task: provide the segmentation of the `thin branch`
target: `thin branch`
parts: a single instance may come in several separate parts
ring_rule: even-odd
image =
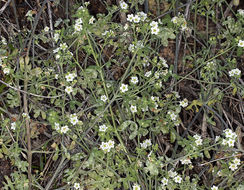
[[[12,0],[8,0],[5,4],[0,10],[0,15],[1,15],[10,3]]]

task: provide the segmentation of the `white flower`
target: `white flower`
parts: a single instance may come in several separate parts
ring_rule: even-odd
[[[180,160],[182,164],[186,165],[185,164],[187,165],[192,163],[190,159],[191,158],[184,158]]]
[[[236,164],[232,163],[231,163],[229,167],[229,170],[230,168],[233,172],[234,171],[238,168]]]
[[[105,102],[108,100],[107,96],[106,95],[102,95],[101,98],[102,101]]]
[[[66,43],[62,43],[61,45],[60,43],[60,47],[64,52],[68,47]]]
[[[183,108],[187,106],[188,104],[188,100],[186,98],[182,101],[180,101],[180,106],[184,107]]]
[[[81,18],[79,18],[75,20],[75,24],[82,24],[83,22]]]
[[[108,152],[109,148],[108,143],[104,142],[103,141],[101,145],[100,146],[100,147],[104,152]]]
[[[200,136],[196,134],[196,135],[193,136],[196,140],[201,139],[201,136]]]
[[[135,23],[139,23],[140,21],[140,17],[137,15],[136,14],[133,18],[133,22]]]
[[[154,75],[156,79],[159,79],[160,76],[160,72],[156,71]]]
[[[244,40],[239,40],[238,45],[240,47],[244,47]]]
[[[234,147],[235,142],[236,141],[232,139],[228,139],[227,143],[229,147]]]
[[[141,189],[139,185],[138,184],[134,184],[133,186],[133,190],[140,190]]]
[[[2,45],[7,45],[7,41],[3,36],[1,42],[4,44]]]
[[[120,88],[121,92],[123,93],[127,91],[128,91],[128,85],[124,84],[122,84]]]
[[[66,92],[69,94],[73,92],[73,88],[71,86],[67,86],[65,89],[65,93]]]
[[[10,69],[8,68],[4,68],[3,71],[4,74],[9,74],[10,73]]]
[[[197,139],[195,142],[197,146],[203,145],[202,144],[202,139]]]
[[[173,111],[169,111],[168,114],[169,114],[172,121],[176,121],[177,117],[177,113],[176,115]]]
[[[159,32],[159,28],[157,27],[152,27],[151,29],[151,33],[157,35]]]
[[[57,42],[58,41],[60,36],[59,33],[55,33],[54,36],[54,41]]]
[[[75,32],[79,32],[82,31],[83,27],[81,24],[75,24],[74,29],[75,27]]]
[[[29,10],[26,14],[25,16],[28,17],[32,17],[33,12],[31,11],[33,10]]]
[[[176,16],[172,18],[171,21],[175,24],[177,24],[178,20],[178,16],[177,18]]]
[[[71,116],[70,114],[70,122],[74,125],[75,125],[79,122],[78,118],[76,114],[72,114]]]
[[[74,189],[80,189],[80,184],[78,183],[74,183]]]
[[[218,190],[218,187],[213,185],[211,188],[211,190]]]
[[[158,22],[154,21],[153,20],[150,24],[150,25],[152,28],[157,27],[158,27]]]
[[[145,143],[140,143],[141,147],[145,149],[147,148],[147,144]]]
[[[244,10],[243,9],[239,9],[238,12],[241,16],[244,16]]]
[[[225,139],[223,139],[222,144],[223,145],[227,145],[228,141]]]
[[[68,132],[69,128],[68,126],[65,126],[61,127],[61,128],[60,132],[65,134],[66,133]]]
[[[238,166],[239,164],[240,166],[240,159],[236,158],[232,161],[232,162]]]
[[[166,59],[165,59],[161,57],[159,57],[160,61],[160,65],[161,63],[163,67],[168,68],[168,65]]]
[[[58,76],[60,75],[56,74],[55,75],[55,79],[58,79]]]
[[[168,179],[164,177],[161,181],[162,185],[165,186],[168,184]]]
[[[136,84],[139,82],[138,77],[136,76],[131,77],[131,81],[130,79],[131,83]]]
[[[55,130],[59,131],[60,129],[60,124],[55,122],[55,128],[54,126]]]
[[[128,4],[123,1],[121,1],[120,4],[121,9],[127,10],[126,9],[128,8]]]
[[[14,130],[16,129],[16,122],[12,122],[14,123],[11,123],[11,129]]]
[[[220,136],[216,136],[215,138],[215,142],[218,142],[220,140]]]
[[[25,113],[23,113],[22,116],[24,118],[28,118],[29,116]]]
[[[176,175],[177,177],[177,172],[176,172],[171,169],[168,173],[169,175],[169,177],[174,178]]]
[[[182,179],[178,174],[175,178],[174,176],[174,181],[177,183],[181,183]]]
[[[147,146],[148,147],[152,145],[151,140],[152,139],[146,139],[144,142]]]
[[[150,77],[152,73],[153,72],[149,71],[145,73],[146,78],[147,77]]]
[[[147,17],[147,14],[141,11],[142,12],[138,12],[137,14],[143,22],[144,21],[145,21]]]
[[[126,23],[124,26],[124,30],[127,30],[129,27],[130,26]]]
[[[130,44],[128,48],[128,49],[130,52],[134,52],[135,48],[135,45],[134,44]]]
[[[89,24],[94,24],[95,18],[93,15],[89,20]]]
[[[112,140],[110,140],[107,142],[108,144],[109,149],[114,148],[114,145],[116,143]]]
[[[99,131],[101,132],[105,132],[106,131],[108,127],[104,124],[100,126],[99,127]]]
[[[130,109],[132,113],[136,113],[137,111],[137,107],[133,105],[131,105]]]
[[[65,76],[67,82],[72,82],[75,77],[75,74],[69,74]]]
[[[133,22],[134,15],[132,14],[128,14],[127,17],[127,21],[132,22]]]
[[[47,25],[44,29],[45,32],[48,32],[49,31],[49,27]]]

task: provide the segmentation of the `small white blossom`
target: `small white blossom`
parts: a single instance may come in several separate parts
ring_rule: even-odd
[[[107,96],[106,95],[102,95],[101,98],[102,101],[105,102],[108,100]]]
[[[180,184],[182,180],[182,179],[178,174],[175,178],[174,176],[174,180],[175,182]]]
[[[135,48],[135,45],[134,44],[130,44],[128,48],[128,49],[130,52],[134,52]]]
[[[71,86],[67,86],[65,89],[65,92],[69,94],[73,92],[73,88]]]
[[[231,163],[229,167],[229,169],[232,169],[230,170],[235,171],[238,167],[236,164],[232,163]]]
[[[180,101],[180,106],[183,107],[183,108],[188,106],[188,100],[186,98],[182,101]]]
[[[33,13],[32,10],[29,10],[26,14],[25,16],[28,17],[32,17]]]
[[[137,107],[133,105],[131,105],[130,109],[132,113],[136,113],[137,111]]]
[[[104,152],[109,152],[109,147],[107,142],[102,142],[102,145],[101,143],[100,147]]]
[[[168,179],[164,177],[161,181],[162,185],[165,186],[168,184]]]
[[[141,190],[140,186],[138,184],[134,184],[133,186],[133,190]]]
[[[133,22],[134,16],[133,14],[128,14],[127,17],[127,21],[132,22]]]
[[[120,8],[124,10],[128,9],[128,4],[123,1],[121,1],[120,4]]]
[[[123,93],[127,91],[128,91],[128,85],[124,84],[122,84],[120,88],[121,92]]]
[[[244,47],[244,40],[239,40],[238,45],[240,47]]]
[[[61,48],[64,52],[68,47],[66,43],[62,43],[61,45],[60,43],[60,50]]]
[[[133,22],[135,23],[139,23],[140,21],[140,17],[137,15],[136,14],[133,18]]]
[[[65,77],[67,82],[72,82],[74,80],[75,76],[75,74],[71,73],[69,75],[68,73]]]
[[[105,132],[106,131],[108,127],[104,124],[100,126],[99,127],[99,131],[101,132]]]
[[[3,71],[4,74],[9,74],[10,73],[10,69],[8,68],[4,68]]]
[[[83,27],[81,24],[75,24],[74,28],[75,30],[75,32],[79,32],[82,31]]]
[[[174,178],[176,175],[177,177],[177,172],[176,172],[171,169],[168,173],[169,175],[169,177]]]
[[[44,29],[45,32],[48,32],[49,31],[49,27],[47,25]]]
[[[171,21],[175,24],[177,24],[178,20],[178,16],[177,18],[176,16],[172,18]]]
[[[68,132],[69,131],[69,127],[68,126],[65,126],[61,127],[61,128],[60,132],[64,134]]]
[[[154,21],[153,20],[150,24],[150,25],[152,28],[157,27],[158,27],[158,22]]]
[[[130,79],[131,83],[136,84],[139,82],[138,77],[136,76],[131,77],[131,81]]]
[[[147,14],[141,11],[142,12],[138,12],[137,14],[143,22],[144,21],[145,21],[147,17]]]
[[[114,146],[115,142],[113,140],[109,140],[108,143],[109,149],[114,148]]]
[[[89,24],[94,24],[95,18],[93,15],[89,20]]]
[[[152,27],[151,29],[151,33],[157,35],[159,32],[159,28],[157,27]]]
[[[16,129],[16,122],[12,122],[14,123],[11,123],[11,129],[14,130]]]
[[[55,122],[54,126],[55,125],[54,129],[55,127],[55,130],[59,131],[60,129],[60,124]]]
[[[74,189],[80,189],[80,184],[78,183],[74,183]]]
[[[211,188],[211,190],[218,190],[218,187],[213,185]]]
[[[192,163],[190,159],[191,158],[184,158],[180,160],[182,164],[187,165]]]
[[[238,166],[239,164],[240,166],[240,161],[241,163],[240,159],[236,158],[232,161],[232,162]]]
[[[79,122],[78,118],[76,114],[72,114],[71,116],[70,114],[70,122],[74,125],[75,125]]]
[[[54,41],[57,42],[58,41],[60,36],[59,33],[55,33],[53,39],[54,37]]]
[[[153,72],[149,71],[145,73],[146,78],[147,77],[150,77],[152,73]]]

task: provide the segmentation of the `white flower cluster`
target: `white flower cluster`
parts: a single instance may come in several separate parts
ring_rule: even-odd
[[[60,124],[55,122],[55,130],[62,134],[64,134],[68,132],[69,131],[69,127],[67,125],[62,127],[60,127]]]
[[[143,41],[139,41],[135,44],[137,45],[131,44],[129,45],[128,50],[133,53],[133,51],[134,53],[136,49],[140,49],[144,47],[143,43],[141,42]]]
[[[206,69],[210,70],[214,70],[216,66],[216,65],[215,61],[209,61],[211,62],[207,62],[206,67]]]
[[[174,183],[179,183],[180,184],[182,180],[182,177],[176,172],[172,170],[171,170],[168,172],[169,176],[169,177],[174,178],[172,179],[176,182]]]
[[[16,122],[12,122],[14,123],[11,123],[11,129],[14,131],[16,128]]]
[[[132,76],[130,82],[134,84],[137,84],[139,81],[137,76]]]
[[[82,31],[83,27],[82,23],[83,23],[82,19],[80,18],[79,18],[75,20],[75,27],[74,25],[75,32],[79,32]]]
[[[147,14],[143,12],[138,12],[136,15],[130,14],[127,15],[127,21],[135,23],[140,23],[141,20],[142,22],[146,20],[147,16]]]
[[[74,125],[76,125],[79,121],[77,116],[75,112],[74,114],[71,114],[70,117],[70,122]]]
[[[93,15],[89,20],[89,24],[94,24],[95,18]]]
[[[115,148],[114,147],[115,142],[112,140],[107,141],[109,142],[102,142],[102,145],[101,143],[100,147],[105,153],[110,152],[111,148]]]
[[[244,16],[244,10],[243,9],[239,9],[238,12],[241,16]]]
[[[1,41],[3,45],[7,45],[7,41],[6,38],[2,37],[1,36]]]
[[[228,145],[230,147],[234,147],[235,142],[237,137],[236,133],[234,132],[230,129],[225,129],[224,131],[224,135],[226,138],[222,140],[222,145]]]
[[[3,69],[3,73],[7,75],[10,73],[10,69],[6,67]]]
[[[176,16],[172,18],[171,21],[176,25],[180,26],[182,31],[185,31],[187,28],[187,23],[184,17],[180,16],[178,17]]]
[[[133,186],[133,190],[141,190],[140,186],[138,184],[134,184]]]
[[[73,88],[71,86],[67,86],[65,89],[65,92],[69,94],[73,92]]]
[[[150,24],[151,28],[151,34],[153,34],[157,35],[159,32],[160,31],[158,26],[158,22],[154,21],[153,20]]]
[[[102,95],[100,99],[102,100],[100,101],[106,102],[108,99],[106,95]]]
[[[105,132],[106,131],[108,127],[104,124],[99,126],[99,131],[101,132]]]
[[[102,35],[103,36],[109,36],[107,37],[112,36],[114,35],[114,31],[110,30],[107,30],[103,32]]]
[[[192,164],[191,160],[189,159],[191,158],[184,158],[180,160],[183,165],[185,165]]]
[[[68,73],[68,75],[67,73],[65,77],[67,82],[72,82],[73,81],[75,77],[77,77],[76,73]]]
[[[229,71],[229,76],[231,77],[235,77],[239,78],[241,74],[241,69],[240,71],[237,67],[236,69],[231,69],[233,70]]]
[[[152,71],[148,71],[145,73],[145,77],[150,77],[152,73]]]
[[[144,143],[140,143],[141,147],[145,149],[150,146],[152,145],[151,140],[152,139],[147,139],[142,142]]]
[[[241,161],[239,160],[241,159],[236,158],[230,163],[229,168],[230,169],[233,171],[235,171],[238,167],[239,166]]]
[[[180,106],[184,108],[188,106],[188,101],[185,97],[181,102],[180,100]]]
[[[202,144],[202,140],[201,136],[200,136],[196,134],[197,135],[192,136],[195,138],[195,142],[197,146],[203,145]]]

